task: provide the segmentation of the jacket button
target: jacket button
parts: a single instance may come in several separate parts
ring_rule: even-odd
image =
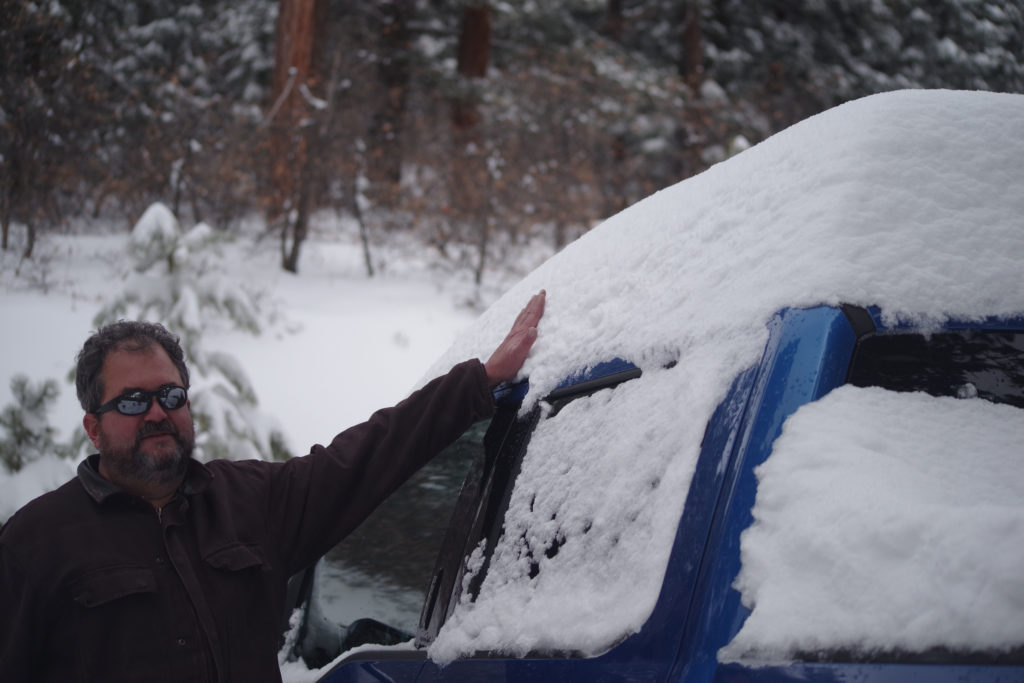
[[[180,646],[184,646],[186,645],[186,641],[184,638],[180,638],[177,640],[177,644]]]

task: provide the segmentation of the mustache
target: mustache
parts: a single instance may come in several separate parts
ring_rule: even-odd
[[[136,441],[137,443],[149,436],[159,434],[166,434],[171,436],[180,441],[179,430],[167,419],[159,422],[144,423],[138,431]]]

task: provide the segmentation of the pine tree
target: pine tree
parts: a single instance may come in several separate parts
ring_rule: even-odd
[[[732,94],[754,99],[777,120],[776,127],[789,124],[823,109],[864,95],[901,88],[952,88],[1015,92],[1024,91],[1024,10],[1016,0],[977,2],[966,0],[938,0],[934,2],[853,0],[836,3],[777,0],[722,0],[707,6],[706,29],[710,44],[707,59],[708,72]]]
[[[74,432],[68,443],[61,444],[55,441],[56,430],[49,423],[47,414],[60,392],[56,380],[48,379],[33,385],[27,376],[19,374],[13,377],[10,384],[14,402],[0,411],[0,463],[9,472],[18,472],[27,464],[42,457],[55,455],[74,459],[82,448],[86,439],[85,431],[80,428]]]

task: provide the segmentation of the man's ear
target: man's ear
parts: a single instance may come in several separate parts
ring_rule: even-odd
[[[83,418],[83,425],[88,435],[94,446],[98,449],[100,448],[99,439],[99,431],[100,427],[99,423],[99,419],[94,413],[86,413]]]

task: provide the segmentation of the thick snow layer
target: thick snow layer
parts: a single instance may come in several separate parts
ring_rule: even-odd
[[[579,402],[541,426],[528,451],[495,558],[475,603],[460,604],[432,647],[430,656],[442,662],[482,649],[520,655],[536,648],[597,654],[643,625],[656,599],[706,423],[738,371],[757,362],[767,337],[765,323],[782,307],[846,303],[881,306],[886,314],[929,326],[948,317],[971,318],[1024,312],[1024,163],[1024,95],[907,90],[857,100],[804,121],[700,175],[658,193],[603,223],[542,266],[497,301],[434,367],[431,376],[463,357],[486,354],[501,338],[515,314],[533,292],[545,288],[549,298],[538,341],[524,369],[531,383],[527,404],[534,404],[570,372],[619,356],[641,365],[644,375],[599,398]],[[881,616],[874,637],[883,641],[899,622]],[[557,538],[564,543],[552,559],[536,551]],[[541,571],[532,579],[525,560],[532,551]],[[888,563],[879,547],[864,563]]]
[[[751,613],[737,637],[720,654],[720,658],[770,659],[830,649],[921,652],[939,646],[970,651],[1010,649],[1024,643],[1024,472],[1021,460],[1024,426],[1024,410],[976,399],[966,400],[857,388],[847,385],[802,408],[788,419],[769,459],[756,470],[759,483],[753,524],[741,538],[742,569],[736,583]]]

